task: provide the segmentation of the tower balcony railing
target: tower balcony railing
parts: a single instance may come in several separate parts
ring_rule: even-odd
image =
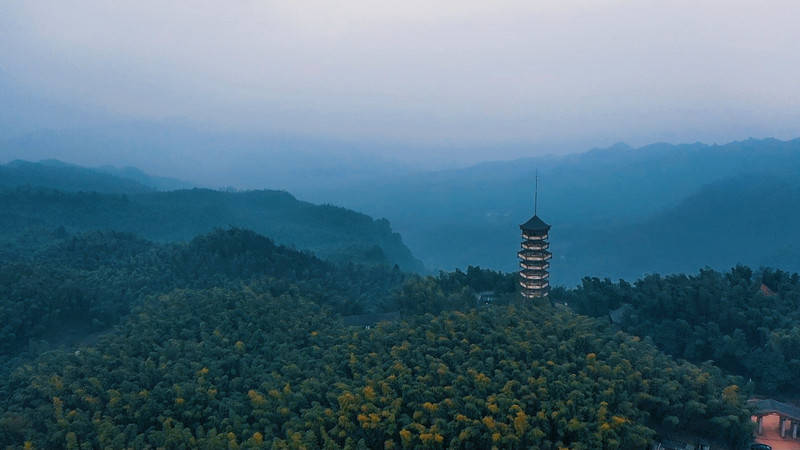
[[[527,262],[546,261],[551,260],[552,256],[548,254],[544,255],[538,255],[520,256],[520,258]]]
[[[549,278],[549,274],[545,272],[546,273],[527,274],[523,272],[520,272],[520,276],[525,279],[528,280],[541,280]]]
[[[545,261],[529,261],[522,260],[520,263],[520,268],[524,270],[549,270],[550,266],[549,262]]]
[[[544,241],[523,241],[521,244],[521,248],[529,250],[543,250],[549,248],[549,243]]]
[[[521,293],[523,297],[530,299],[535,298],[547,297],[550,293],[546,291],[536,292],[526,292],[524,291]]]
[[[529,274],[534,273],[538,273],[542,272],[547,273],[547,268],[538,267],[524,266],[520,265],[520,269],[519,274],[525,273]]]
[[[521,280],[519,285],[525,289],[527,289],[540,290],[549,288],[549,282],[543,282],[545,283],[537,282],[539,283],[526,282]]]
[[[526,296],[531,297],[541,297],[547,295],[546,293],[548,293],[550,289],[539,289],[535,290],[531,289],[524,289],[520,291],[524,294],[522,295],[529,294]]]
[[[544,251],[540,252],[535,252],[528,250],[524,250],[519,252],[518,253],[518,257],[525,261],[546,261],[552,259],[552,254]]]
[[[522,234],[522,238],[526,240],[544,240],[548,239],[549,234],[540,234],[540,235],[529,233],[523,232]]]

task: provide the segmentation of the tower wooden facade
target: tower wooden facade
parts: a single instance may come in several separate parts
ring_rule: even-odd
[[[522,237],[521,249],[518,253],[520,264],[519,276],[522,296],[529,299],[549,296],[550,287],[549,282],[549,271],[552,254],[548,251],[549,245],[549,234],[550,226],[538,217],[538,197],[539,179],[537,170],[535,181],[534,204],[534,216],[526,222],[520,226]]]
[[[518,253],[520,264],[519,276],[522,296],[526,298],[536,298],[549,296],[549,271],[552,254],[548,251],[549,245],[549,232],[550,226],[538,217],[538,215],[534,215],[531,219],[520,226],[522,237],[521,249]]]

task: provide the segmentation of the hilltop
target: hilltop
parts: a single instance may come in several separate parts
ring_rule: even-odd
[[[712,368],[674,362],[635,338],[606,329],[594,321],[562,312],[532,307],[415,317],[364,331],[344,328],[321,309],[295,295],[274,296],[257,287],[243,290],[178,291],[143,306],[121,332],[77,353],[50,353],[1,384],[0,390],[14,389],[14,398],[2,397],[4,445],[29,441],[48,448],[76,445],[121,447],[174,446],[225,448],[231,447],[382,448],[420,447],[617,449],[645,447],[656,434],[654,426],[678,427],[736,446],[748,441],[750,432],[749,416],[737,387]]]
[[[152,187],[130,178],[121,177],[91,169],[69,164],[56,160],[45,160],[38,162],[16,160],[4,165],[0,165],[0,187],[36,186],[69,191],[88,191],[108,193],[139,193],[153,191]]]

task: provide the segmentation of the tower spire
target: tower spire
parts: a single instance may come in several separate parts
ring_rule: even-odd
[[[536,169],[535,182],[535,207],[534,209],[535,215],[538,215],[538,169]]]

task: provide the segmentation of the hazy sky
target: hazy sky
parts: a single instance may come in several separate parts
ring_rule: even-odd
[[[800,135],[800,1],[645,1],[474,1],[470,0],[244,1],[83,0],[27,1],[4,0],[0,5],[0,69],[4,87],[37,96],[53,116],[39,124],[34,113],[21,128],[76,126],[71,109],[119,119],[176,120],[225,132],[284,133],[357,142],[390,143],[385,156],[411,161],[434,158],[472,161],[571,151],[623,141],[637,146],[653,142],[722,142],[749,137],[791,138]],[[433,155],[429,149],[445,145],[450,155]],[[68,105],[63,116],[53,115],[54,105]],[[6,104],[3,117],[13,116],[13,104]]]

